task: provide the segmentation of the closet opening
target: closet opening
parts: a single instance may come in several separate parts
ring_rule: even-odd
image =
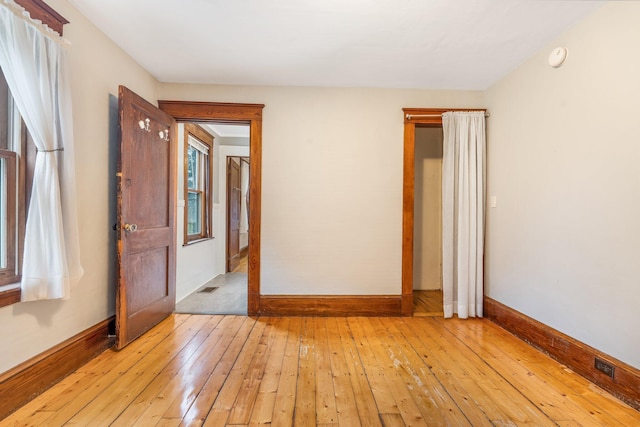
[[[486,111],[477,109],[431,108],[403,108],[404,122],[404,133],[402,243],[402,284],[401,311],[403,316],[411,316],[415,314],[414,303],[420,304],[419,294],[425,288],[442,288],[442,214],[438,215],[433,207],[424,206],[438,203],[437,187],[442,188],[442,143],[443,139],[442,116],[445,112],[456,111]],[[430,299],[428,308],[420,308],[420,313],[441,313],[443,304],[442,294]],[[425,174],[432,177],[425,186]],[[423,215],[417,222],[416,214]],[[427,234],[427,241],[421,240]],[[421,162],[417,167],[416,159]],[[440,192],[440,204],[443,198]],[[414,296],[414,288],[418,291]],[[440,143],[435,142],[438,137]],[[426,161],[428,166],[424,168]]]
[[[414,166],[415,173],[414,186],[414,219],[413,278],[414,316],[443,316],[442,271],[442,170],[443,148],[443,131],[441,126],[416,126],[415,133]]]

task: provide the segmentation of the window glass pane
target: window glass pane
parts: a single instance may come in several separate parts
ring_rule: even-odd
[[[187,235],[197,235],[202,234],[202,209],[201,205],[202,193],[189,191],[188,194],[188,202]]]
[[[9,140],[10,134],[8,130],[10,119],[10,109],[11,105],[10,98],[11,100],[9,89],[1,69],[0,70],[0,148],[5,149],[11,149]]]
[[[199,182],[199,187],[198,189],[202,191],[206,191],[206,186],[208,170],[209,170],[208,165],[208,154],[199,153],[199,167],[200,171]]]
[[[199,162],[200,152],[190,145],[188,146],[187,161],[187,187],[190,189],[198,189],[199,173]]]

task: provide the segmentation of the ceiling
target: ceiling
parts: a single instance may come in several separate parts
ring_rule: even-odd
[[[491,86],[564,31],[601,5],[602,1],[515,0],[180,0],[68,0],[160,82],[202,83],[256,85],[411,88],[483,90]]]
[[[225,138],[244,138],[248,139],[250,136],[250,126],[246,124],[229,124],[213,123],[210,122],[206,123],[200,123],[200,125],[205,127],[217,134],[219,136]]]

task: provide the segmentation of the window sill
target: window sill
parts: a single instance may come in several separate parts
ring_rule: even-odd
[[[193,244],[202,242],[212,240],[215,238],[213,237],[205,237],[207,238],[202,238],[189,241],[184,243],[183,246],[184,247],[189,246]]]
[[[21,298],[21,291],[20,287],[14,287],[12,288],[8,286],[2,286],[0,289],[0,307],[2,307],[14,304],[20,302]]]

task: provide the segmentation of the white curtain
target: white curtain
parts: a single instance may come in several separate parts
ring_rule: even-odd
[[[21,286],[23,301],[68,298],[71,284],[82,276],[83,272],[80,262],[75,189],[75,176],[72,125],[71,97],[67,66],[65,40],[46,27],[29,19],[22,8],[10,0],[0,0],[0,63],[17,106],[38,150],[35,165],[32,192],[26,226]]]
[[[485,185],[485,154],[486,150],[485,117],[484,112],[448,112],[443,115],[443,169],[442,173],[443,223],[443,286],[444,312],[446,319],[456,313],[459,318],[483,317],[483,269]]]

